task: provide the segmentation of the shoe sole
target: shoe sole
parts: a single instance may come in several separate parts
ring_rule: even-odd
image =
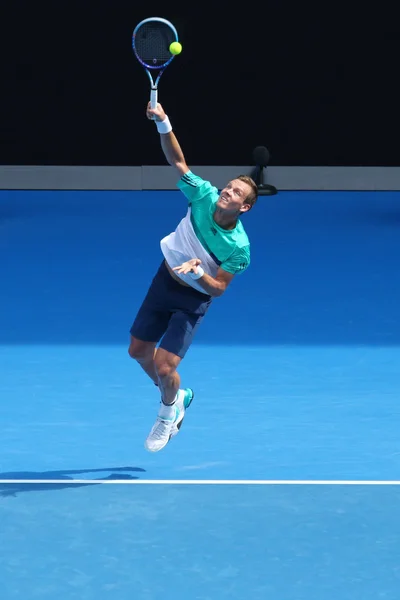
[[[194,398],[194,393],[192,389],[191,391],[191,396],[187,404],[186,405],[184,401],[184,409],[183,415],[181,419],[175,426],[173,430],[170,435],[169,440],[178,434],[182,425],[185,416],[185,412],[186,410],[191,404]]]

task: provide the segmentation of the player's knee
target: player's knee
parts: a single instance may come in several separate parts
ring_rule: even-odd
[[[130,344],[128,348],[128,353],[131,358],[139,361],[148,359],[153,357],[154,353],[154,344],[137,340],[139,339],[132,338]]]
[[[136,348],[131,345],[129,345],[128,352],[129,356],[133,359],[136,359],[137,357],[137,352]]]
[[[156,356],[155,363],[155,369],[157,374],[160,379],[166,378],[171,376],[172,374],[176,369],[175,365],[172,364],[167,361],[163,360],[157,360]]]

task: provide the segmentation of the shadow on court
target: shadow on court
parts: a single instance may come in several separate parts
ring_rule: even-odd
[[[69,470],[38,472],[30,471],[0,473],[0,480],[39,480],[44,483],[12,483],[0,482],[0,497],[15,497],[20,493],[36,491],[50,491],[84,487],[91,485],[102,485],[91,483],[89,478],[87,483],[73,483],[77,475],[85,475],[99,473],[109,473],[108,475],[95,478],[93,479],[110,480],[120,479],[129,480],[139,479],[139,477],[131,473],[142,473],[146,470],[138,467],[119,467],[117,468]],[[65,480],[65,483],[54,483],[53,480]],[[77,478],[82,480],[82,477]]]
[[[282,192],[275,196],[260,198],[256,206],[242,221],[252,243],[252,263],[247,272],[237,277],[223,297],[216,299],[195,337],[198,344],[303,345],[396,345],[400,343],[400,321],[397,314],[400,301],[400,279],[396,276],[400,251],[400,194],[396,192]],[[161,238],[174,229],[186,212],[186,201],[180,192],[4,192],[0,193],[0,214],[9,216],[0,221],[0,253],[8,259],[0,262],[0,279],[4,285],[0,298],[0,344],[127,344],[130,326],[162,257],[159,243]]]

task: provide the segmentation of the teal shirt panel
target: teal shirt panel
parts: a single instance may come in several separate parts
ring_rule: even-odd
[[[250,265],[250,243],[248,237],[240,220],[238,220],[236,227],[232,230],[223,229],[215,222],[213,216],[215,209],[215,205],[219,197],[219,190],[210,183],[189,171],[178,181],[177,186],[188,199],[191,210],[191,222],[197,237],[204,248],[222,269],[232,274],[242,273]]]

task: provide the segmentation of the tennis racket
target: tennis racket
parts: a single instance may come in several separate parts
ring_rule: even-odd
[[[135,55],[139,62],[145,69],[151,84],[150,100],[151,108],[156,108],[158,99],[158,85],[161,77],[165,69],[172,61],[175,55],[171,54],[169,48],[171,43],[179,41],[177,30],[168,20],[157,17],[153,17],[141,21],[135,28],[132,35],[132,47]],[[158,73],[155,80],[152,74],[156,69]]]

